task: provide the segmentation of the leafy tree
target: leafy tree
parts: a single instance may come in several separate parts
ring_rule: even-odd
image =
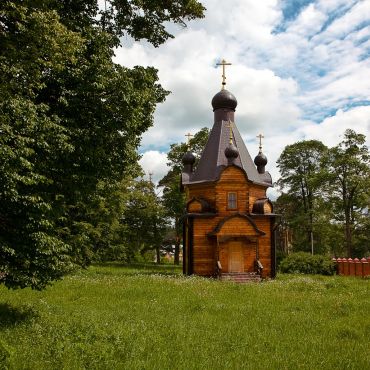
[[[319,212],[318,205],[318,201],[322,194],[323,174],[323,167],[322,158],[327,149],[325,145],[319,141],[313,140],[308,141],[302,141],[285,147],[277,162],[280,171],[281,177],[277,182],[281,189],[286,191],[289,195],[279,201],[291,203],[288,207],[291,211],[289,219],[293,222],[293,226],[299,232],[299,228],[303,229],[303,236],[313,249],[314,237],[314,224]]]
[[[171,36],[165,29],[165,23],[169,21],[180,23],[203,15],[203,7],[196,0],[163,2],[154,0],[134,1],[123,0],[107,1],[107,9],[99,13],[97,0],[82,1],[52,0],[5,0],[0,3],[0,241],[0,262],[1,282],[12,288],[30,286],[39,290],[75,266],[88,264],[91,258],[93,244],[98,242],[94,229],[99,222],[100,215],[96,212],[93,221],[91,215],[98,200],[117,190],[123,178],[136,175],[137,150],[141,135],[151,124],[156,104],[164,101],[167,92],[157,83],[157,71],[153,68],[136,67],[128,69],[112,62],[113,51],[119,44],[119,37],[127,33],[136,40],[145,39],[157,46]]]
[[[140,252],[143,254],[149,250],[155,250],[157,263],[160,263],[160,250],[167,228],[167,217],[166,212],[152,182],[141,179],[142,180],[133,180],[129,186],[129,190],[126,202],[126,208],[121,222],[125,227],[124,237],[126,241],[129,259],[132,259],[136,253]]]
[[[344,238],[348,257],[352,256],[353,242],[353,232],[355,228],[366,216],[366,210],[369,205],[370,193],[370,157],[369,150],[365,143],[365,136],[350,129],[346,129],[343,141],[333,148],[330,149],[326,158],[329,167],[328,184],[329,198],[334,208],[333,216],[344,225]],[[366,221],[362,223],[366,225]]]
[[[175,237],[175,252],[174,263],[179,264],[180,241],[182,237],[182,218],[184,214],[185,206],[185,197],[180,188],[180,176],[183,166],[181,161],[184,154],[189,150],[193,152],[197,158],[195,165],[196,166],[208,138],[209,132],[209,128],[204,128],[197,132],[194,136],[188,143],[172,144],[167,155],[168,161],[170,168],[169,172],[159,181],[159,186],[163,186],[163,203],[166,208],[166,210],[174,225]]]

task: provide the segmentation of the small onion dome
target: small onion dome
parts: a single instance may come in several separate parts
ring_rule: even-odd
[[[189,151],[185,153],[182,159],[183,166],[184,165],[193,165],[195,162],[196,158],[192,152]]]
[[[237,148],[234,144],[230,144],[230,145],[226,147],[224,152],[226,157],[229,159],[234,159],[238,157],[239,156],[239,152]]]
[[[255,157],[254,162],[257,167],[262,167],[266,166],[267,162],[267,157],[261,152],[263,151],[259,151],[258,155]]]
[[[230,109],[234,111],[237,105],[237,101],[235,97],[232,93],[227,90],[224,89],[219,92],[214,96],[212,100],[212,104],[213,110],[224,108]]]

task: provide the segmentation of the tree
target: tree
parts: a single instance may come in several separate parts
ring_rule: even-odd
[[[325,145],[319,141],[313,140],[308,141],[302,141],[285,147],[277,162],[280,171],[281,177],[277,182],[281,189],[286,190],[290,197],[285,197],[285,201],[289,200],[296,206],[288,208],[294,209],[294,217],[290,217],[295,221],[296,231],[304,225],[303,229],[305,232],[305,240],[310,244],[313,255],[314,233],[314,224],[318,211],[317,205],[318,200],[321,196],[321,187],[324,180],[322,175],[323,169],[322,158],[327,149]]]
[[[127,249],[129,253],[128,257],[132,259],[138,251],[143,254],[149,250],[155,250],[157,263],[160,263],[160,250],[167,228],[167,218],[165,209],[162,204],[160,197],[156,194],[154,185],[151,181],[141,180],[132,180],[130,185],[125,207],[121,222],[124,226],[125,230],[124,235],[126,241]]]
[[[167,155],[168,160],[169,172],[159,181],[159,186],[163,186],[163,203],[166,209],[166,212],[173,222],[175,235],[175,252],[174,263],[179,264],[180,241],[182,237],[182,218],[184,214],[185,206],[185,196],[180,190],[180,176],[183,166],[181,161],[184,154],[189,150],[193,152],[197,158],[195,165],[196,166],[209,135],[209,128],[204,128],[197,132],[194,136],[188,143],[172,144]]]
[[[91,236],[98,217],[91,223],[91,210],[99,199],[118,187],[122,178],[135,176],[138,147],[142,133],[152,125],[156,104],[163,102],[167,93],[157,82],[157,71],[153,68],[136,67],[128,69],[112,62],[113,51],[119,44],[119,37],[127,33],[136,40],[145,39],[157,46],[171,36],[165,29],[165,23],[169,21],[182,24],[187,20],[203,16],[203,7],[196,0],[163,2],[157,0],[131,1],[117,0],[107,1],[107,8],[99,14],[98,1],[6,0],[0,3],[0,146],[0,261],[1,283],[13,288],[30,286],[41,290],[51,281],[57,279],[76,265],[85,265],[89,263],[96,238]]]
[[[369,150],[365,143],[365,135],[357,134],[354,130],[348,129],[345,131],[343,141],[333,148],[330,149],[325,159],[329,167],[329,173],[327,178],[328,189],[330,196],[330,200],[334,208],[334,217],[344,225],[344,238],[348,257],[352,257],[353,241],[353,232],[357,224],[361,224],[362,218],[366,218],[366,209],[368,209],[370,196],[370,157]],[[366,221],[362,223],[366,225]]]

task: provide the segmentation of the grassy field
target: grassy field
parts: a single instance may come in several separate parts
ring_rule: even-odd
[[[95,266],[67,277],[41,293],[29,290],[9,291],[0,286],[0,368],[21,369],[359,369],[370,369],[370,280],[339,277],[300,276],[280,276],[275,280],[259,284],[241,285],[192,277],[182,277],[179,268],[149,266],[125,267],[119,265]]]

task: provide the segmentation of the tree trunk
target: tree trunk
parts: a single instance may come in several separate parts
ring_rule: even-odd
[[[349,213],[346,209],[345,216],[345,238],[347,253],[347,258],[353,257],[352,256],[352,233],[350,215]]]
[[[311,249],[311,253],[313,256],[314,252],[314,244],[313,235],[313,231],[311,229],[310,235]]]
[[[160,252],[160,247],[158,246],[156,246],[156,263],[159,264],[161,263]]]
[[[179,260],[180,244],[180,238],[177,234],[175,244],[174,262],[175,265],[179,265]]]

